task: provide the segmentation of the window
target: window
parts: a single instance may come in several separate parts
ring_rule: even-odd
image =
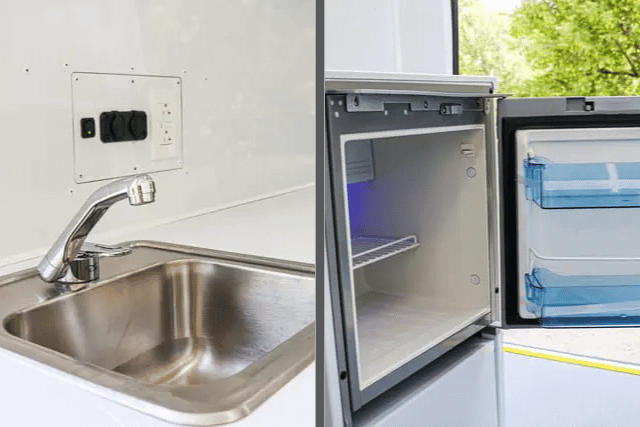
[[[520,96],[579,96],[640,95],[640,4],[635,0],[458,0],[459,22],[459,73],[469,75],[489,75],[499,78],[499,92]]]

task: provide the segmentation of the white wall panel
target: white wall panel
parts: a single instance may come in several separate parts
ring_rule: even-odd
[[[325,5],[325,69],[371,72],[421,73],[436,74],[452,74],[452,39],[451,0],[326,0]]]
[[[54,240],[88,195],[104,182],[77,184],[74,179],[71,90],[71,72],[89,72],[173,76],[183,79],[183,169],[152,174],[157,184],[157,202],[134,209],[122,203],[111,208],[93,233],[136,227],[302,186],[314,181],[315,133],[315,1],[249,0],[228,2],[161,0],[91,0],[21,1],[4,1],[0,18],[0,77],[0,248],[0,263],[21,253],[43,250]]]

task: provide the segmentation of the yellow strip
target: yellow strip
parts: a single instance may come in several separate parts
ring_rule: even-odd
[[[507,346],[508,347],[503,347],[503,351],[510,353],[545,359],[550,360],[577,365],[624,373],[636,375],[640,375],[640,369],[617,366],[605,363],[595,362],[584,360],[563,356],[554,355],[521,349]]]

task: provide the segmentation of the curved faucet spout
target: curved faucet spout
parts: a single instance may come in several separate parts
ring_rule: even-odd
[[[86,201],[58,238],[39,264],[38,269],[41,278],[47,282],[55,282],[61,279],[67,271],[71,262],[75,259],[83,244],[86,237],[96,224],[113,204],[121,200],[128,198],[130,205],[136,206],[153,202],[155,198],[155,185],[153,179],[147,175],[139,175],[134,177],[114,181],[96,190]]]

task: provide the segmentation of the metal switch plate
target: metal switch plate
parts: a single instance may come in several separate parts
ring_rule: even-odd
[[[71,78],[73,111],[73,132],[75,164],[75,179],[77,183],[89,182],[138,174],[183,168],[182,132],[181,79],[176,77],[85,73],[73,73]],[[146,114],[147,129],[145,136],[115,138],[107,144],[99,138],[82,138],[82,119],[95,119],[95,134],[103,136],[101,126],[108,122],[100,119],[102,114],[122,111],[123,117],[134,112]]]

